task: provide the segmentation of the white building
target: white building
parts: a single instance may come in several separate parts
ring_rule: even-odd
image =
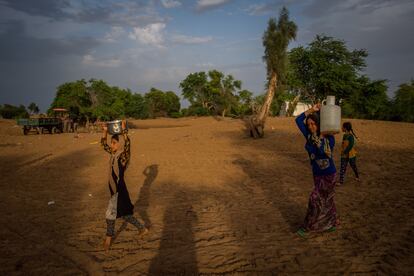
[[[294,116],[298,116],[299,115],[307,110],[312,107],[310,104],[307,104],[302,102],[298,102],[294,111],[292,115]],[[290,103],[289,101],[285,101],[282,105],[280,111],[279,116],[286,116],[288,108]]]

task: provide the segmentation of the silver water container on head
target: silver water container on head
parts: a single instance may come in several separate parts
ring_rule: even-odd
[[[339,133],[341,129],[341,108],[337,105],[335,103],[335,96],[326,96],[328,97],[324,100],[322,102],[320,113],[320,130],[321,134],[331,134],[331,135]]]
[[[121,134],[122,132],[122,120],[115,120],[107,123],[108,131],[111,135],[117,134]],[[127,125],[126,123],[126,127],[127,129]]]

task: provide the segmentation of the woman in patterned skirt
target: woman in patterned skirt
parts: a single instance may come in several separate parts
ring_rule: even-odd
[[[335,144],[335,138],[331,135],[324,135],[320,133],[319,117],[318,113],[320,109],[320,103],[300,115],[296,119],[296,123],[306,140],[305,148],[309,155],[310,161],[312,168],[314,183],[314,189],[311,194],[309,200],[307,213],[302,227],[296,233],[304,238],[308,232],[312,232],[335,231],[337,222],[336,213],[336,209],[334,200],[336,176],[336,170],[333,158],[333,151]]]

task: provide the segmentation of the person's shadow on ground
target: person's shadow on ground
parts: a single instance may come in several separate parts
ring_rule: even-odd
[[[150,187],[156,178],[158,174],[158,166],[156,163],[145,168],[144,172],[143,173],[146,177],[144,181],[143,185],[140,190],[139,196],[135,204],[134,205],[137,209],[140,216],[144,222],[145,226],[148,228],[152,227],[151,226],[151,221],[148,215],[147,211],[149,206],[150,194]]]

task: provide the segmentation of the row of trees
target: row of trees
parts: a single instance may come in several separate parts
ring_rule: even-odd
[[[250,91],[241,88],[241,82],[234,79],[231,75],[225,76],[220,72],[215,70],[208,72],[201,72],[190,74],[181,84],[183,95],[191,104],[188,108],[180,109],[180,99],[173,91],[164,92],[154,88],[144,95],[108,86],[104,81],[92,80],[88,83],[83,80],[62,84],[59,88],[50,110],[55,107],[64,107],[68,109],[72,118],[84,119],[88,118],[92,120],[98,118],[105,120],[123,117],[141,118],[164,117],[199,116],[221,115],[236,117],[240,117],[257,114],[265,99],[265,94],[256,96]],[[400,85],[393,99],[388,98],[386,93],[387,87],[384,80],[372,81],[363,76],[356,79],[355,87],[349,95],[341,101],[342,112],[344,117],[352,118],[375,119],[414,122],[414,81]],[[276,94],[272,101],[269,112],[269,116],[278,116],[283,102],[297,100],[300,90],[295,86],[280,85],[276,90]],[[0,106],[0,116],[7,119],[20,118],[27,118],[31,114],[39,114],[39,108],[35,103],[31,103],[27,108],[23,105],[15,106],[7,104]],[[303,92],[302,100],[311,102],[314,95]],[[213,78],[217,77],[227,80],[225,89]],[[215,89],[213,85],[218,85],[219,89]],[[222,97],[222,93],[227,93],[226,97]]]
[[[82,120],[96,120],[94,119],[109,120],[124,117],[142,118],[142,119],[160,116],[166,116],[175,117],[180,111],[180,99],[174,92],[170,91],[164,92],[154,88],[144,95],[137,93],[133,93],[128,89],[122,89],[115,86],[110,86],[102,80],[97,80],[93,79],[86,81],[82,79],[77,81],[65,83],[59,86],[55,97],[49,109],[48,113],[52,113],[52,109],[58,107],[68,109],[70,116],[75,119]]]
[[[183,98],[189,101],[190,107],[181,109],[179,97],[172,91],[163,91],[153,88],[143,95],[139,93],[133,93],[129,90],[110,86],[102,80],[92,79],[88,81],[80,80],[62,84],[57,89],[56,95],[47,113],[52,113],[53,108],[66,108],[72,118],[82,120],[93,119],[109,120],[124,117],[130,117],[143,119],[147,118],[162,117],[203,116],[216,115],[238,117],[255,114],[264,101],[264,95],[254,96],[251,91],[241,89],[241,80],[237,80],[231,75],[227,75],[215,69],[208,72],[198,72],[190,74],[180,83]],[[281,94],[272,105],[272,114],[277,116],[282,101],[288,98],[289,94]]]
[[[40,110],[39,111],[39,107],[34,103],[31,103],[27,108],[23,105],[16,106],[8,104],[0,105],[0,116],[3,118],[8,119],[25,118],[29,118],[30,114],[38,114]]]

